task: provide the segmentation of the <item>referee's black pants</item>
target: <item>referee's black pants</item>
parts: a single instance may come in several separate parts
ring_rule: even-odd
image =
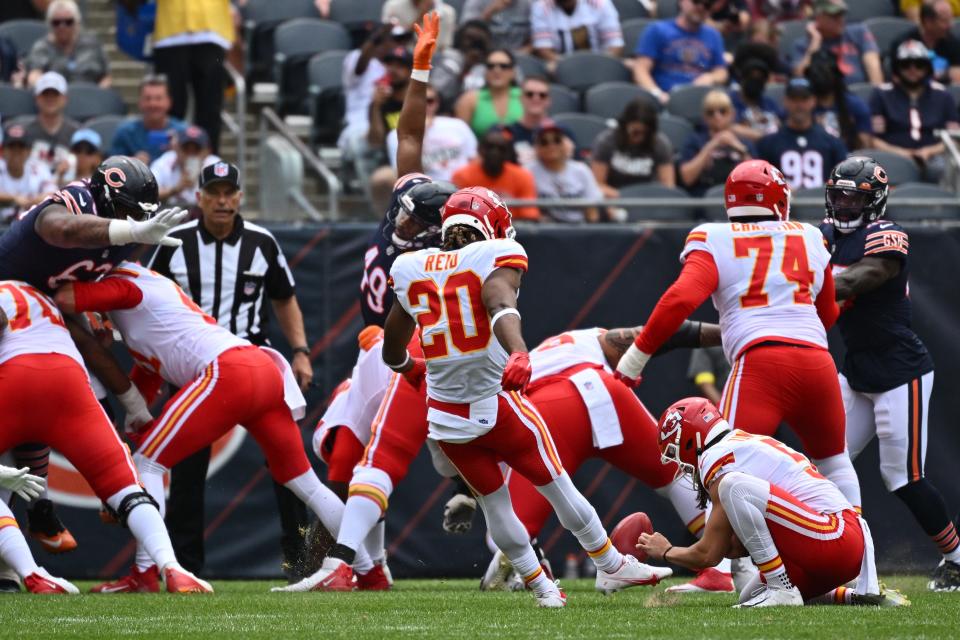
[[[204,514],[205,483],[212,449],[207,447],[186,458],[171,468],[169,494],[165,520],[177,558],[186,569],[195,573],[201,572],[205,561],[204,548],[205,519]],[[301,533],[309,524],[306,506],[297,496],[284,486],[273,482],[281,524],[281,549],[288,574],[296,575],[301,566],[304,549],[304,539]]]
[[[153,51],[155,72],[166,76],[172,102],[170,114],[181,119],[185,119],[188,102],[188,86],[192,89],[194,97],[194,124],[203,128],[209,136],[213,153],[218,153],[224,89],[224,73],[223,66],[226,53],[220,46],[210,43],[204,43],[157,48]]]

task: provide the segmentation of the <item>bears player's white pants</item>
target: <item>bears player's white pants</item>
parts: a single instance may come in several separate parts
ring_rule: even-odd
[[[906,384],[882,393],[864,393],[853,390],[844,376],[840,374],[839,379],[846,417],[846,437],[851,458],[855,458],[876,435],[879,441],[880,471],[886,487],[891,492],[923,478],[927,441],[928,411],[934,376],[932,371]]]

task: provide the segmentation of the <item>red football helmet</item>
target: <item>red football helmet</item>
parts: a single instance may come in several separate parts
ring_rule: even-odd
[[[726,180],[724,195],[727,215],[732,220],[740,217],[759,216],[774,216],[780,220],[789,220],[791,191],[781,171],[771,164],[763,160],[750,160],[741,163],[735,167]]]
[[[441,236],[445,238],[447,230],[454,225],[466,225],[479,231],[485,239],[512,239],[515,235],[515,230],[512,226],[512,215],[497,193],[483,187],[468,187],[457,191],[448,198],[441,211]]]
[[[663,464],[677,463],[680,472],[692,474],[696,467],[699,454],[708,440],[708,434],[723,419],[717,408],[707,399],[700,397],[688,397],[675,402],[663,412],[658,424],[659,444]]]

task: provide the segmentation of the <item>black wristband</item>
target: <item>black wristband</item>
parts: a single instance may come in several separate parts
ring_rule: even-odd
[[[670,562],[667,558],[667,553],[675,547],[672,545],[666,549],[662,555],[662,561],[665,562]]]
[[[295,355],[299,353],[303,353],[309,357],[311,353],[309,347],[305,346],[300,346],[292,349],[292,353]]]
[[[702,322],[698,321],[685,320],[674,334],[664,342],[654,355],[661,355],[677,348],[695,348],[700,347],[701,341],[700,335]]]

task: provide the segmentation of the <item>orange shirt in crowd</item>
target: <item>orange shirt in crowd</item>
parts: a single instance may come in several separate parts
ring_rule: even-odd
[[[474,160],[456,171],[452,177],[453,183],[459,188],[474,186],[486,187],[505,198],[528,199],[533,199],[537,198],[537,193],[533,175],[526,169],[517,164],[509,162],[504,163],[503,171],[498,177],[493,178],[485,173],[482,168],[479,160]],[[539,220],[541,215],[537,207],[512,207],[511,212],[514,219],[525,220]]]

